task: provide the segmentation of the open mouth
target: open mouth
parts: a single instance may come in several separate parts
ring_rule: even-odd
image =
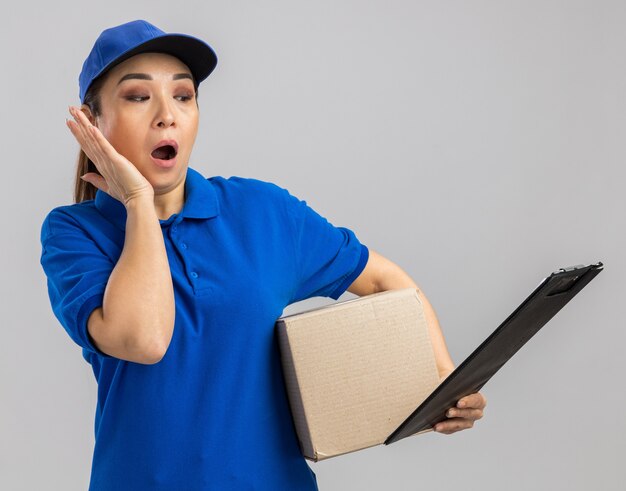
[[[175,157],[177,153],[176,149],[171,145],[165,145],[155,149],[151,154],[154,158],[162,160],[169,160]]]

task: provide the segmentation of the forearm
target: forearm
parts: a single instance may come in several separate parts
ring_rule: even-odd
[[[148,353],[162,353],[169,343],[173,332],[175,313],[173,285],[161,228],[152,198],[136,198],[127,204],[127,217],[124,247],[119,259],[109,278],[104,296],[102,316],[107,328],[118,330],[117,334],[133,346]]]
[[[448,374],[454,369],[454,363],[449,354],[439,322],[435,312],[431,304],[426,296],[410,277],[402,270],[398,267],[397,271],[390,275],[385,276],[380,283],[378,291],[385,291],[404,288],[415,288],[422,303],[425,319],[427,323],[439,373],[442,377]]]

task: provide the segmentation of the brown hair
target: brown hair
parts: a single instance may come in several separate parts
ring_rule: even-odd
[[[80,148],[77,160],[77,165],[75,177],[74,194],[74,202],[79,203],[87,200],[94,199],[98,188],[92,184],[79,178],[87,173],[92,172],[100,175],[100,174],[94,163],[88,158],[82,148]],[[106,73],[94,79],[92,83],[86,92],[83,103],[89,107],[94,117],[100,116],[102,112],[100,91],[106,79]],[[195,94],[196,104],[198,106],[198,87],[192,74]]]
[[[74,202],[79,203],[86,200],[94,199],[97,189],[94,185],[81,179],[80,176],[90,172],[100,175],[95,165],[87,156],[81,147],[80,149],[77,161],[77,166],[75,178],[74,195]],[[95,79],[90,86],[84,97],[84,104],[88,105],[94,117],[100,116],[101,112],[101,108],[100,91],[104,82],[107,77],[102,76]]]

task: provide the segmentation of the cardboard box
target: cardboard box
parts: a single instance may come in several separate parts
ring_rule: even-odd
[[[276,323],[284,378],[292,414],[303,456],[314,462],[381,444],[409,416],[440,382],[428,329],[421,302],[414,287],[377,293],[278,318]]]

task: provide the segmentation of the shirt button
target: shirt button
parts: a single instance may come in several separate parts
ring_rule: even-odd
[[[175,225],[172,226],[172,231],[175,232],[177,231],[177,226]]]
[[[183,242],[182,241],[181,246],[183,249],[187,249],[187,244]]]
[[[190,273],[193,278],[197,278],[198,276],[197,272],[193,271]]]

